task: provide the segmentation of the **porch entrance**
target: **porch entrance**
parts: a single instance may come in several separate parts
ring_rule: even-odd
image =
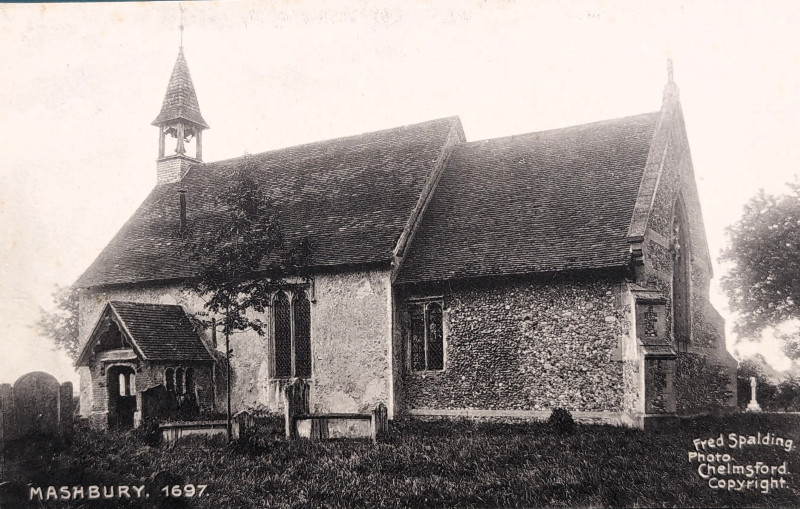
[[[132,428],[134,423],[134,414],[136,410],[135,373],[131,367],[125,366],[114,366],[107,370],[108,404],[108,413],[109,427]]]

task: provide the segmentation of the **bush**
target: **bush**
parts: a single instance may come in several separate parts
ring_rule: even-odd
[[[147,445],[153,447],[160,445],[162,436],[160,428],[160,422],[158,418],[152,417],[144,418],[139,428],[135,429],[133,433],[135,437],[143,442]]]
[[[177,411],[177,419],[181,421],[188,421],[197,420],[200,414],[200,409],[196,402],[192,399],[187,399],[180,404]]]
[[[787,411],[798,411],[800,408],[800,380],[791,376],[790,376],[778,385],[778,393],[774,400],[776,406],[778,410]]]
[[[552,412],[547,422],[550,428],[559,435],[570,435],[575,432],[576,424],[568,410],[561,408],[555,408]]]

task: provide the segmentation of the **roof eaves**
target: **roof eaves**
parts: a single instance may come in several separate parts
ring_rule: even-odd
[[[597,272],[626,270],[630,267],[628,263],[610,263],[589,267],[580,267],[559,269],[537,270],[513,271],[504,272],[500,271],[496,272],[458,276],[421,277],[405,279],[395,282],[398,284],[405,285],[422,284],[449,281],[459,281],[480,280],[492,278],[511,278],[531,276],[538,277],[544,277],[549,275],[564,274],[562,275],[572,274],[593,273]]]

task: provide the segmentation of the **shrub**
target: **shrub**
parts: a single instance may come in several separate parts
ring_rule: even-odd
[[[160,445],[162,436],[161,434],[159,418],[150,417],[143,419],[140,426],[134,430],[134,436],[149,446],[154,447]]]
[[[200,410],[196,402],[192,399],[187,399],[180,404],[177,413],[177,419],[179,420],[186,421],[197,420],[200,414]]]
[[[559,435],[570,435],[575,432],[576,424],[569,411],[562,408],[555,408],[552,412],[547,422],[550,428]]]

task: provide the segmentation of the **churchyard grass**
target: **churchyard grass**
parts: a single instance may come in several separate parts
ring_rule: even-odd
[[[190,507],[608,507],[796,507],[800,501],[800,460],[796,449],[800,443],[800,415],[761,414],[687,420],[666,431],[652,432],[605,425],[578,425],[573,435],[559,435],[543,423],[511,423],[456,421],[394,421],[387,442],[374,445],[368,441],[288,442],[283,439],[282,420],[263,421],[255,443],[227,445],[223,437],[187,437],[173,447],[148,447],[136,432],[97,432],[79,424],[72,444],[40,451],[45,465],[24,480],[36,486],[144,485],[154,472],[166,472],[155,483],[207,485],[202,496],[184,500]],[[706,447],[706,452],[730,453],[736,464],[788,462],[787,486],[763,494],[759,489],[736,491],[709,488],[707,479],[700,478],[697,461],[689,463],[688,452],[697,451],[694,440],[723,437],[727,445],[730,434],[747,436],[759,433],[794,440],[792,450],[768,445],[751,445],[738,449]],[[75,506],[92,507],[94,503],[84,499]],[[148,486],[151,496],[156,496],[160,486]],[[137,502],[125,502],[130,507],[151,506]],[[106,507],[108,502],[98,501],[96,507]]]

